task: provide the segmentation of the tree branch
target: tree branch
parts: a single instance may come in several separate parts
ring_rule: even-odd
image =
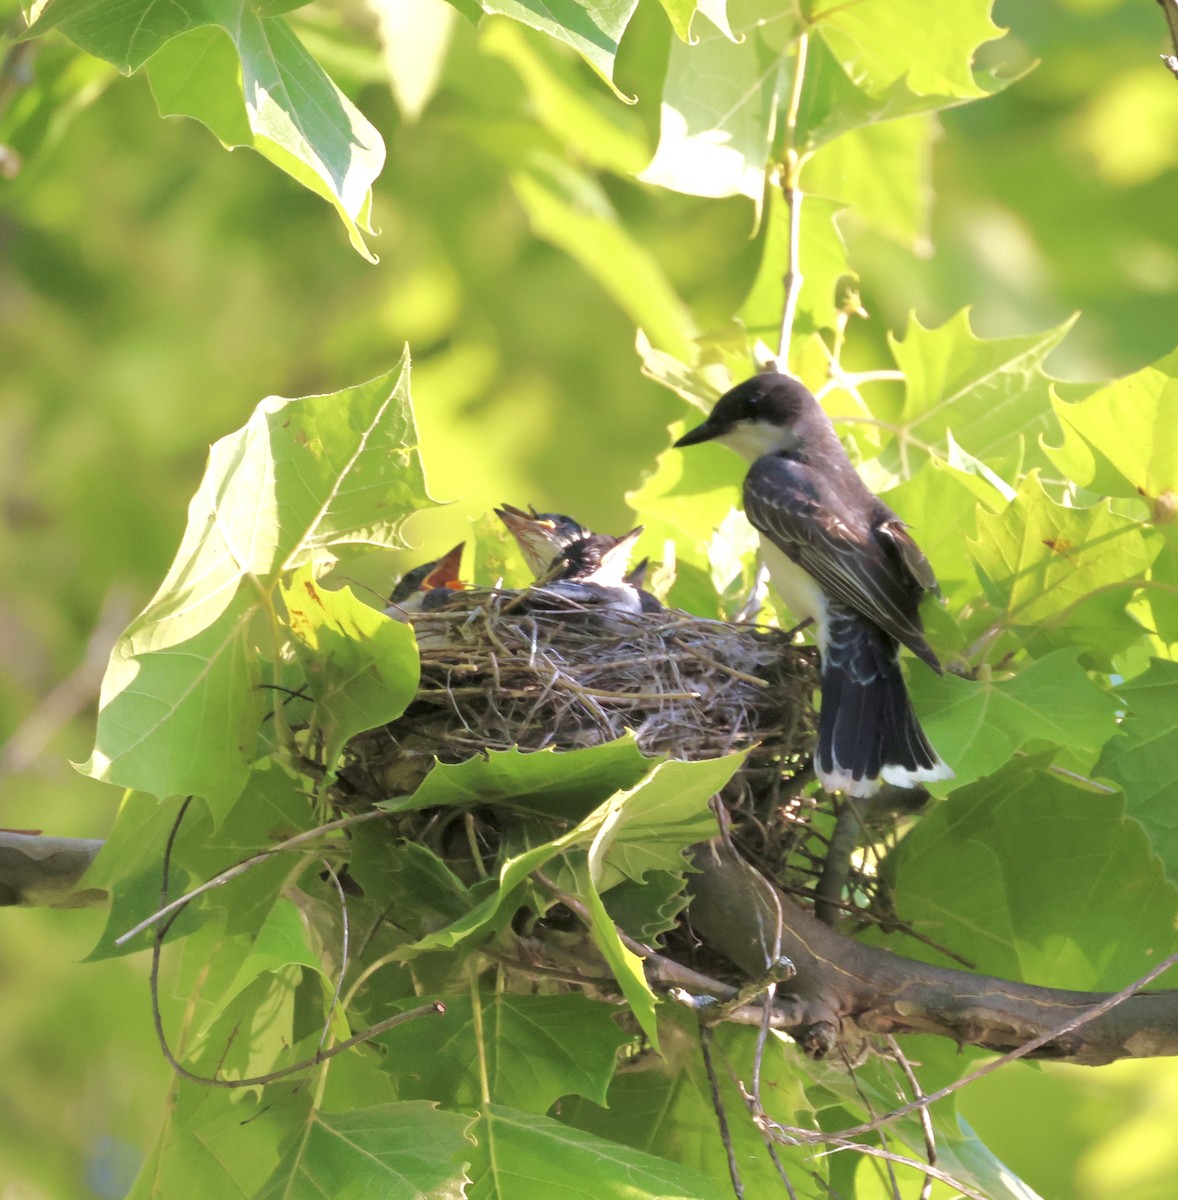
[[[1178,0],[1157,0],[1164,13],[1169,30],[1172,44],[1175,50],[1175,55],[1164,54],[1160,56],[1163,62],[1173,75],[1178,79]]]
[[[778,911],[784,914],[779,953],[794,961],[798,975],[777,988],[776,1011],[809,1056],[821,1059],[839,1044],[849,1027],[880,1034],[931,1033],[999,1052],[1018,1051],[1020,1057],[1066,1060],[1085,1065],[1101,1065],[1120,1058],[1178,1055],[1178,990],[1131,994],[1118,1002],[1115,995],[1045,988],[918,962],[853,940],[824,925],[774,888],[761,874],[717,840],[698,847],[692,858],[698,874],[690,876],[692,927],[705,943],[750,976],[763,974],[771,951],[764,934],[775,929]]]

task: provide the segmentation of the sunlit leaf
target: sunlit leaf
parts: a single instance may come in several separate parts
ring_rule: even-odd
[[[455,8],[443,0],[365,0],[376,17],[385,65],[391,89],[403,116],[410,121],[418,120],[437,87],[457,15]]]
[[[262,402],[244,428],[213,446],[204,478],[190,506],[189,523],[174,563],[155,597],[117,643],[103,685],[95,751],[83,770],[97,778],[161,795],[190,792],[205,796],[223,816],[244,784],[263,712],[259,658],[248,649],[254,621],[270,619],[271,598],[282,575],[330,549],[340,555],[365,545],[400,545],[400,525],[411,512],[428,504],[408,396],[408,357],[399,368],[366,384],[331,395],[292,400],[273,397]]]

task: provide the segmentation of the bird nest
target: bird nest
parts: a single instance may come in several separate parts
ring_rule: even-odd
[[[538,608],[529,594],[475,589],[455,593],[443,609],[412,614],[421,652],[421,681],[415,698],[400,719],[352,740],[341,776],[353,804],[412,793],[436,761],[455,764],[491,750],[571,750],[615,740],[630,730],[644,753],[690,760],[711,758],[742,749],[750,753],[725,797],[731,805],[766,813],[794,778],[807,769],[814,739],[813,692],[817,681],[815,653],[776,629],[697,618],[673,609],[637,614],[567,606]]]

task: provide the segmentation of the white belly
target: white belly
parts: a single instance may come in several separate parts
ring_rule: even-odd
[[[813,577],[790,559],[769,539],[762,537],[760,542],[762,555],[775,589],[799,622],[808,618],[813,619],[816,627],[816,634],[820,651],[825,654],[826,614],[826,597]]]

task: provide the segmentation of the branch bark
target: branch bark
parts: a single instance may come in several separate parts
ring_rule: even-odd
[[[109,899],[106,890],[95,888],[78,888],[78,884],[103,845],[102,840],[52,837],[4,831],[0,831],[0,906],[90,907],[104,905]]]
[[[793,960],[798,975],[777,988],[776,1012],[784,1015],[785,1027],[811,1057],[823,1058],[854,1029],[880,1034],[931,1033],[999,1052],[1014,1050],[1058,1030],[1110,999],[1110,994],[1069,991],[1035,986],[919,962],[849,939],[805,912],[718,839],[697,848],[692,859],[698,873],[689,877],[692,928],[705,944],[751,977],[763,975],[774,951]],[[1059,1033],[1025,1056],[1100,1066],[1120,1058],[1178,1055],[1178,989],[1135,994],[1069,1032]]]

